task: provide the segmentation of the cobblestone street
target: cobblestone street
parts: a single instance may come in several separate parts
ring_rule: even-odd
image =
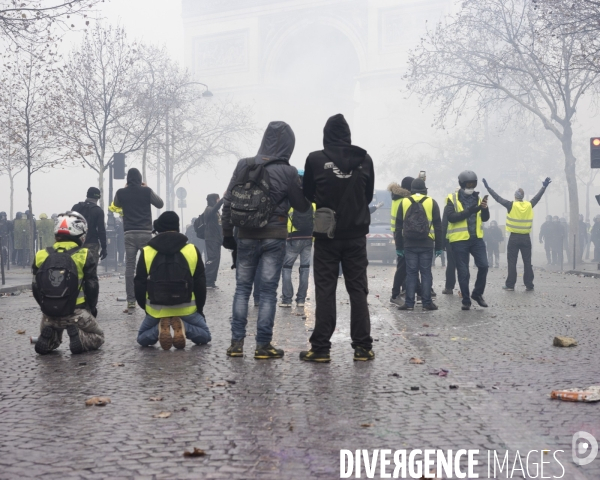
[[[102,278],[98,320],[106,335],[106,344],[97,352],[71,356],[66,341],[56,353],[41,358],[35,353],[28,336],[37,336],[40,312],[30,293],[0,298],[0,333],[6,341],[0,351],[0,478],[62,478],[340,479],[340,449],[470,449],[506,451],[513,453],[548,449],[547,462],[558,449],[565,479],[600,479],[600,459],[578,468],[571,459],[572,434],[583,429],[600,440],[600,405],[549,400],[550,390],[600,385],[600,280],[536,270],[535,292],[526,292],[520,278],[515,292],[502,292],[506,269],[490,269],[485,297],[490,306],[461,312],[459,295],[441,295],[443,268],[433,269],[439,311],[401,313],[388,304],[394,267],[374,264],[369,267],[371,319],[376,359],[372,362],[353,362],[349,334],[349,303],[341,281],[338,287],[338,324],[330,364],[308,364],[298,361],[298,353],[306,347],[314,322],[313,283],[305,312],[278,309],[273,343],[286,351],[283,360],[254,361],[252,335],[246,339],[244,358],[234,359],[224,356],[230,339],[229,323],[234,283],[234,271],[221,270],[216,291],[209,291],[205,313],[214,340],[207,346],[189,346],[183,351],[139,347],[134,339],[144,314],[139,308],[131,317],[120,312],[125,305],[116,298],[124,295],[124,280],[118,277]],[[552,347],[554,335],[570,335],[579,341],[577,348]],[[113,402],[104,407],[85,407],[84,400],[95,395],[109,396]],[[205,449],[205,457],[183,458],[184,450]],[[554,463],[545,467],[546,478],[563,473]],[[429,374],[440,367],[451,370],[446,378]],[[249,332],[254,333],[256,311],[251,308]],[[487,466],[484,461],[476,471],[487,479]],[[423,365],[408,364],[412,356],[425,360]],[[173,413],[169,418],[153,418],[162,411]],[[518,472],[511,478],[525,478]]]

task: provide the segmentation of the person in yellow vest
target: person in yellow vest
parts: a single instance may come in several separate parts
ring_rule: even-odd
[[[439,206],[432,198],[427,196],[427,190],[424,180],[417,178],[412,181],[411,188],[411,196],[402,200],[398,213],[396,225],[396,251],[405,258],[406,266],[406,286],[405,303],[397,307],[401,310],[413,310],[414,308],[419,272],[421,276],[421,293],[423,310],[437,310],[438,308],[432,301],[431,293],[433,280],[431,268],[434,251],[436,256],[440,256],[443,246],[442,227]]]
[[[477,185],[477,175],[471,171],[463,171],[458,175],[459,190],[447,196],[444,214],[448,220],[447,237],[454,255],[459,285],[462,296],[462,310],[470,310],[472,298],[482,307],[488,306],[483,297],[488,271],[488,263],[487,252],[483,237],[482,223],[488,221],[490,216],[486,199],[479,199],[479,192],[474,191]],[[474,257],[475,264],[478,270],[475,284],[471,295],[469,288],[470,273],[469,268],[470,254]]]
[[[503,290],[514,291],[517,278],[517,266],[518,255],[520,250],[524,266],[523,281],[526,287],[526,291],[534,291],[534,274],[531,261],[532,251],[532,245],[530,235],[532,229],[534,216],[533,209],[541,199],[551,181],[548,176],[544,181],[541,189],[530,202],[524,200],[524,192],[522,188],[517,189],[514,195],[515,201],[505,200],[490,188],[486,180],[482,180],[490,195],[499,203],[507,209],[506,228],[510,235],[507,245],[507,255],[508,273]]]
[[[84,217],[76,212],[67,212],[58,215],[55,220],[54,228],[55,242],[53,246],[37,252],[32,268],[33,277],[32,292],[43,313],[38,340],[35,345],[35,349],[38,354],[44,355],[59,347],[62,341],[63,330],[67,330],[70,340],[70,348],[72,355],[98,349],[104,342],[104,334],[96,322],[99,287],[96,271],[97,267],[95,258],[87,248],[83,248],[87,232],[87,224]]]
[[[406,177],[402,180],[401,185],[393,183],[388,186],[388,191],[390,191],[392,197],[391,218],[391,231],[395,238],[398,210],[403,199],[409,197],[411,194],[410,188],[414,177]],[[405,294],[400,291],[405,290],[406,284],[406,265],[404,256],[397,256],[397,263],[393,281],[392,292],[390,303],[399,306],[404,303],[400,297]]]
[[[204,264],[197,247],[189,243],[187,237],[179,232],[179,217],[174,211],[166,211],[153,223],[154,231],[158,233],[142,250],[138,261],[134,283],[135,298],[139,306],[146,311],[146,316],[139,329],[137,341],[141,346],[150,346],[159,342],[163,349],[168,350],[173,346],[179,350],[186,347],[186,337],[199,346],[211,342],[211,335],[203,313],[206,297],[206,281]]]

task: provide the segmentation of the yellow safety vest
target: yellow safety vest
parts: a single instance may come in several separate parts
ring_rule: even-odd
[[[293,226],[292,221],[292,217],[294,209],[290,208],[288,212],[288,214],[287,229],[288,233],[292,233],[296,231],[299,231],[294,227]],[[316,204],[312,202],[313,216],[314,218],[314,213],[316,210]]]
[[[79,287],[79,291],[76,305],[80,305],[85,303],[85,295],[82,287],[84,278],[84,272],[83,272],[87,257],[88,249],[86,248],[82,248],[70,256],[72,258],[77,268]],[[68,251],[79,247],[76,242],[68,241],[64,241],[60,242],[55,242],[52,248],[57,251]],[[49,256],[47,249],[45,249],[37,252],[35,259],[36,268],[40,268]]]
[[[470,237],[468,229],[468,225],[467,218],[457,223],[448,222],[447,238],[451,243],[459,241],[464,241],[469,240]],[[462,212],[464,210],[462,205],[458,198],[458,192],[456,192],[447,196],[447,200],[451,201],[454,204],[456,213]],[[477,238],[483,238],[483,231],[481,217],[481,211],[478,211],[476,219],[476,230]],[[478,199],[478,205],[481,205],[481,199]]]
[[[151,316],[155,318],[176,317],[190,315],[197,311],[195,300],[195,294],[192,292],[191,302],[187,303],[167,306],[151,304],[148,295],[146,291],[146,312]],[[193,278],[198,262],[198,258],[195,246],[192,244],[187,244],[180,250],[187,262]],[[159,251],[149,246],[143,248],[146,267],[149,276],[152,263]]]
[[[506,219],[506,229],[508,232],[522,234],[529,234],[531,231],[534,217],[532,204],[527,201],[514,201],[510,212],[508,212]]]
[[[391,232],[395,232],[396,227],[397,213],[399,209],[399,207],[402,202],[403,198],[398,199],[392,200],[391,213]]]
[[[427,197],[425,201],[422,204],[426,213],[427,217],[429,221],[430,230],[429,237],[433,240],[435,240],[435,234],[433,226],[432,218],[433,208],[433,200],[431,197]],[[402,202],[403,221],[409,208],[413,204],[408,199],[402,199],[407,201]],[[416,202],[418,202],[426,195],[418,194],[419,193],[411,195],[411,198]]]
[[[119,214],[121,216],[123,216],[123,211],[121,207],[117,207],[113,201],[109,207],[109,209],[111,212]]]

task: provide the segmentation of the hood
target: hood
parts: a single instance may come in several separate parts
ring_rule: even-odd
[[[140,186],[142,182],[142,176],[140,172],[137,168],[131,168],[128,170],[127,177],[127,185],[136,186]]]
[[[211,194],[207,195],[207,205],[210,206],[214,206],[216,205],[219,198],[219,194],[213,193],[215,194]]]
[[[155,249],[160,253],[167,254],[173,254],[179,252],[188,242],[188,237],[178,232],[165,232],[159,234],[151,239],[148,243],[149,246]]]
[[[325,155],[344,173],[348,173],[355,169],[365,158],[367,153],[364,149],[351,144],[351,134],[349,126],[347,122],[342,114],[337,114],[328,119],[324,128],[324,137],[323,142]]]
[[[387,190],[391,192],[393,201],[394,200],[396,200],[400,198],[405,198],[410,196],[411,192],[410,191],[406,189],[401,187],[398,183],[394,182],[389,185],[388,184]]]
[[[266,162],[274,160],[289,160],[293,152],[295,144],[295,136],[293,131],[287,123],[280,121],[270,122],[265,132],[257,154],[262,160]]]

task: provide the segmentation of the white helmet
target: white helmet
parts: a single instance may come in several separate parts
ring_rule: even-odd
[[[80,213],[72,211],[68,211],[60,214],[55,218],[54,231],[54,235],[63,235],[78,238],[85,236],[87,233],[88,228],[86,219]]]

